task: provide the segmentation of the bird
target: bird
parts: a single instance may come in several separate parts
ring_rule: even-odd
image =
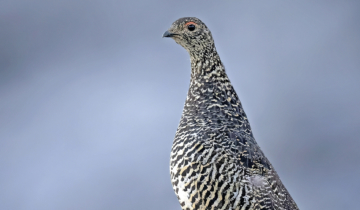
[[[195,17],[184,17],[175,21],[162,36],[171,38],[189,52],[191,64],[191,73],[190,84],[179,125],[176,132],[170,155],[170,175],[173,188],[183,210],[298,210],[297,205],[281,181],[277,173],[256,142],[247,117],[238,96],[227,75],[223,64],[216,49],[212,35],[207,26],[199,19]]]

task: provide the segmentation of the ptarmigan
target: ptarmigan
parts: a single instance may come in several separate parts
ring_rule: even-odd
[[[202,21],[193,17],[179,18],[172,24],[169,30],[164,33],[163,37],[170,37],[183,47],[189,52],[191,60],[191,77],[190,86],[179,126],[172,147],[170,165],[170,171],[173,188],[183,210],[251,210],[255,209],[288,210],[296,210],[298,207],[282,183],[272,165],[264,155],[254,138],[248,120],[237,95],[227,76],[223,65],[215,48],[214,42],[210,31]]]

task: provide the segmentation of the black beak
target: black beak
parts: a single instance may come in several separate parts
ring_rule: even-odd
[[[163,35],[162,37],[164,38],[165,37],[172,37],[178,34],[171,33],[168,31],[166,31]]]

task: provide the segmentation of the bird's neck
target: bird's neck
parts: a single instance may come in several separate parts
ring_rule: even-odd
[[[198,80],[212,80],[216,79],[227,78],[227,76],[225,72],[225,69],[215,48],[216,47],[212,47],[212,48],[202,50],[195,53],[190,52],[191,64],[191,81]]]
[[[226,74],[225,69],[216,50],[211,51],[207,51],[203,53],[203,56],[191,56],[191,76],[190,85],[187,98],[185,105],[185,110],[198,112],[202,106],[207,106],[215,103],[222,105],[223,101],[226,101],[225,106],[230,106],[227,100],[228,100],[228,93],[235,96],[236,98],[233,102],[237,103],[236,102],[237,96]]]
[[[185,128],[189,130],[186,131],[201,129],[206,127],[216,129],[225,128],[234,129],[247,135],[252,136],[251,129],[245,113],[243,110],[241,103],[236,93],[225,72],[225,69],[216,51],[201,58],[191,57],[191,64],[192,68],[190,85],[186,101],[184,107],[183,114],[179,128]],[[180,129],[179,134],[183,131]]]

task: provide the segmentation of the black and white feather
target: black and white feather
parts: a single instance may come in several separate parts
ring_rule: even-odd
[[[183,210],[276,210],[296,210],[298,207],[282,183],[273,167],[261,150],[254,138],[249,122],[238,97],[225,72],[224,66],[221,61],[215,47],[211,33],[204,23],[198,19],[189,17],[179,19],[173,23],[169,30],[165,32],[164,37],[171,37],[189,52],[191,59],[191,77],[190,86],[179,126],[172,147],[170,164],[171,182]]]

